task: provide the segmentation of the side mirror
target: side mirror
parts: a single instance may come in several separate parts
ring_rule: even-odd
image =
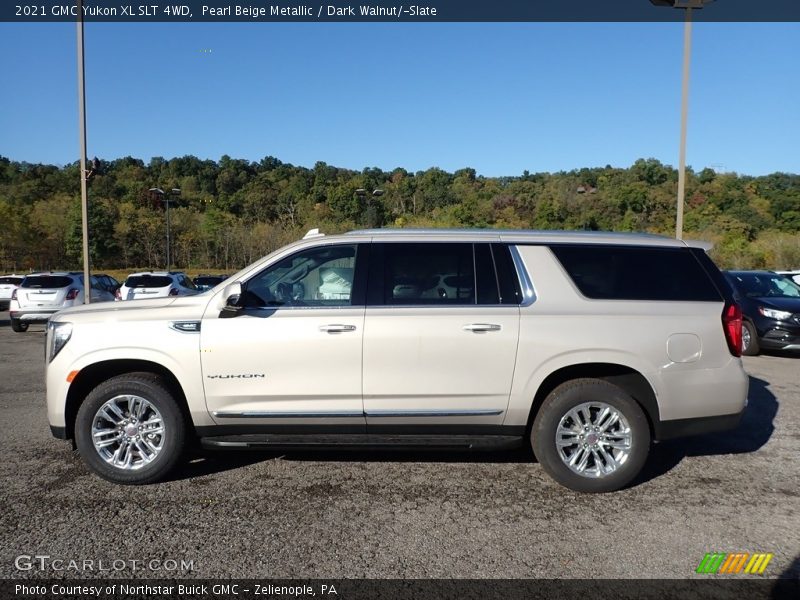
[[[237,281],[226,286],[223,291],[222,295],[222,299],[224,303],[222,310],[236,312],[240,310],[240,303],[242,292],[242,286],[241,282]]]

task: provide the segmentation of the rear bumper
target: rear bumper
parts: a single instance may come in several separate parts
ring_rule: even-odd
[[[52,309],[22,310],[10,311],[10,318],[17,319],[23,322],[46,322],[50,317],[61,309],[59,308]]]
[[[736,429],[741,421],[744,411],[743,409],[741,412],[727,415],[663,421],[658,422],[655,427],[655,438],[660,441],[682,437],[706,434]]]

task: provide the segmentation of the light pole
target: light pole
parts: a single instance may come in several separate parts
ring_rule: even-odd
[[[374,222],[373,216],[369,210],[373,208],[372,203],[372,198],[376,198],[381,196],[384,194],[384,190],[378,189],[373,190],[371,194],[368,194],[367,190],[363,188],[359,188],[355,190],[355,195],[362,200],[366,197],[367,213],[367,223],[364,223],[369,227],[374,227],[378,224]]]
[[[91,301],[91,282],[89,274],[88,218],[88,176],[86,168],[86,144],[85,85],[84,40],[83,0],[77,0],[77,10],[79,18],[76,24],[77,28],[77,78],[79,121],[80,162],[81,190],[82,232],[82,247],[84,282],[84,289],[88,289],[90,293],[84,293],[84,303],[88,305]]]
[[[149,192],[157,196],[162,204],[165,206],[167,231],[166,236],[166,270],[169,271],[171,264],[171,258],[170,251],[171,247],[170,236],[171,231],[170,224],[169,206],[172,201],[171,196],[180,196],[181,190],[178,188],[173,188],[167,192],[159,188],[150,188]]]
[[[690,68],[692,22],[692,9],[700,9],[713,0],[650,0],[651,3],[657,6],[663,6],[682,9],[685,11],[684,26],[683,69],[679,157],[679,174],[677,200],[676,233],[676,239],[682,239],[685,197],[686,164],[686,147],[688,112],[689,80]]]

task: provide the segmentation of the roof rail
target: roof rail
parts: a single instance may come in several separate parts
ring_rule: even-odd
[[[326,234],[320,232],[318,228],[314,228],[312,229],[311,229],[304,235],[302,239],[308,239],[325,236],[324,235]]]

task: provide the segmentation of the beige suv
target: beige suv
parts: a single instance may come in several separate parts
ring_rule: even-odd
[[[233,275],[228,285],[197,296],[143,300],[129,305],[101,304],[64,310],[49,321],[47,337],[47,397],[50,426],[55,437],[72,439],[87,465],[100,476],[119,483],[138,484],[160,480],[175,466],[192,437],[213,448],[287,446],[311,444],[501,446],[530,440],[540,465],[558,482],[576,491],[615,491],[636,477],[646,460],[652,440],[736,428],[746,404],[748,381],[740,360],[742,316],[723,277],[701,248],[658,236],[572,232],[406,230],[376,230],[327,237],[313,232]]]

